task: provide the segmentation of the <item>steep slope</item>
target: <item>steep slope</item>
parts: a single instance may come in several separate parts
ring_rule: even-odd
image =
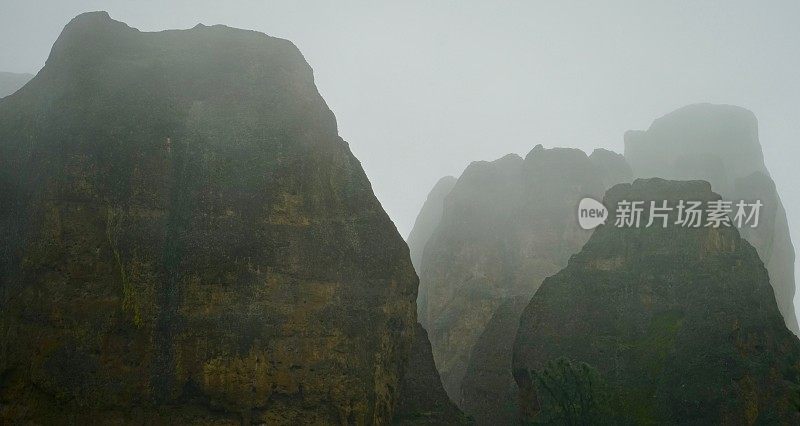
[[[417,271],[421,272],[421,262],[425,245],[437,227],[441,219],[444,205],[444,200],[456,183],[457,179],[452,176],[445,176],[438,181],[431,190],[415,220],[414,225],[407,239],[412,261]]]
[[[395,412],[403,367],[408,359],[415,322],[416,277],[405,244],[376,199],[359,163],[337,133],[335,118],[315,88],[311,69],[292,43],[251,31],[200,25],[190,30],[143,33],[98,12],[80,15],[65,27],[42,71],[19,92],[0,101],[0,375],[0,420],[41,423],[70,422],[221,423],[389,423]]]
[[[514,347],[513,364],[525,417],[531,421],[539,412],[548,410],[546,390],[537,385],[531,372],[541,372],[549,362],[563,356],[574,362],[585,362],[596,368],[610,389],[609,414],[620,418],[595,419],[599,424],[632,422],[636,424],[797,424],[800,418],[797,407],[800,384],[800,343],[784,324],[777,307],[766,270],[755,249],[734,228],[684,227],[674,225],[677,212],[671,211],[669,227],[615,227],[615,207],[620,200],[669,202],[672,207],[680,200],[705,201],[719,199],[707,182],[652,179],[614,186],[606,195],[603,203],[610,208],[610,225],[598,227],[581,251],[571,258],[566,268],[546,279],[523,313]]]
[[[697,104],[684,107],[655,120],[647,131],[628,131],[625,136],[625,155],[636,177],[657,177],[680,180],[701,179],[710,182],[713,189],[727,200],[761,200],[764,205],[761,210],[759,227],[745,231],[743,236],[754,245],[768,270],[778,306],[789,328],[796,334],[800,333],[793,304],[795,291],[794,262],[795,254],[783,205],[765,166],[758,136],[758,124],[754,113],[740,107],[725,105]]]
[[[32,75],[24,73],[18,73],[0,72],[0,99],[14,93],[32,79]]]
[[[427,244],[424,253],[418,303],[420,322],[427,327],[436,363],[449,396],[480,424],[507,420],[504,414],[517,411],[495,406],[496,401],[506,406],[509,401],[504,397],[515,387],[511,373],[510,351],[519,313],[543,279],[563,267],[570,255],[578,251],[590,233],[579,228],[575,213],[579,200],[585,196],[599,197],[605,189],[602,167],[593,163],[584,152],[572,149],[545,149],[540,145],[533,149],[524,160],[517,155],[509,155],[493,162],[474,162],[466,169],[446,198],[441,222]],[[515,309],[502,306],[520,306]]]

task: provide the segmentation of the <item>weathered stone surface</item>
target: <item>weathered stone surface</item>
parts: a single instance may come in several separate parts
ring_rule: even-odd
[[[424,248],[427,242],[441,221],[445,198],[453,188],[457,180],[454,176],[445,176],[438,181],[431,190],[426,199],[426,200],[416,218],[414,225],[408,237],[407,241],[412,261],[417,271],[421,273],[421,264]]]
[[[0,72],[0,98],[7,96],[15,92],[33,78],[32,74],[20,73]]]
[[[403,425],[428,424],[435,425],[449,425],[466,424],[467,420],[461,412],[449,399],[441,383],[438,372],[435,366],[427,333],[421,325],[417,324],[412,344],[411,357],[402,380],[400,398],[394,424]]]
[[[625,136],[625,155],[636,177],[658,177],[681,180],[700,179],[710,182],[713,189],[727,200],[736,201],[743,199],[751,201],[760,200],[764,203],[759,226],[742,234],[755,247],[768,269],[776,300],[787,325],[795,334],[799,333],[794,304],[795,285],[794,268],[795,253],[791,240],[785,211],[774,185],[765,166],[758,136],[758,124],[754,113],[740,107],[725,105],[697,104],[684,107],[655,120],[647,131],[628,131]]]
[[[0,101],[0,419],[42,423],[69,422],[222,423],[313,423],[386,424],[394,417],[403,366],[408,359],[415,322],[416,277],[405,244],[373,194],[362,168],[338,134],[334,117],[315,88],[311,69],[292,43],[255,32],[216,26],[145,34],[96,12],[75,17],[59,37],[43,70],[22,90]]]
[[[578,226],[576,211],[579,200],[585,196],[600,197],[605,189],[603,169],[580,150],[558,148],[549,150],[537,145],[524,159],[513,154],[492,162],[474,162],[466,169],[446,198],[441,222],[431,237],[424,251],[418,303],[420,321],[428,330],[436,363],[449,396],[468,414],[481,424],[507,421],[516,411],[506,397],[516,393],[510,365],[512,340],[516,332],[517,316],[543,279],[563,267],[570,255],[578,251],[590,234]]]
[[[611,389],[610,414],[614,419],[596,419],[600,423],[662,424],[796,424],[800,419],[796,404],[800,385],[800,341],[786,328],[774,298],[768,274],[755,249],[734,228],[682,227],[674,225],[675,212],[671,212],[669,227],[619,228],[613,225],[616,213],[611,209],[610,225],[598,227],[580,252],[570,259],[568,266],[543,283],[523,313],[514,347],[513,364],[526,420],[534,420],[539,408],[541,390],[531,379],[530,371],[541,371],[547,363],[561,357],[590,364],[598,370]],[[679,199],[705,201],[719,198],[707,182],[652,179],[614,186],[605,196],[604,205],[615,206],[619,200],[668,201],[674,206]]]

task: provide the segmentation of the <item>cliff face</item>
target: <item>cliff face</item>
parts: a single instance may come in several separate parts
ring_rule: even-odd
[[[602,167],[594,163],[582,151],[571,149],[546,149],[538,146],[523,159],[513,154],[492,162],[474,162],[466,169],[446,198],[441,221],[425,247],[420,284],[419,315],[429,334],[436,363],[449,396],[468,414],[481,423],[509,420],[506,414],[516,412],[506,395],[515,393],[511,369],[511,347],[519,313],[543,279],[563,267],[570,255],[578,251],[590,233],[579,228],[576,213],[579,200],[585,196],[600,197],[604,189]]]
[[[33,78],[32,74],[18,73],[0,72],[0,98],[7,96],[15,92]]]
[[[800,380],[800,343],[785,326],[775,302],[768,274],[755,249],[733,228],[689,228],[677,226],[640,228],[616,228],[614,206],[621,200],[669,200],[672,207],[680,200],[719,200],[707,182],[652,179],[614,186],[603,199],[610,212],[609,225],[598,227],[581,251],[571,258],[567,267],[545,281],[522,314],[514,347],[513,364],[523,410],[528,420],[548,409],[546,392],[534,378],[552,361],[563,356],[574,362],[586,362],[596,369],[609,388],[608,413],[617,422],[643,424],[751,424],[796,423],[800,420],[796,406]],[[672,211],[670,223],[677,219]]]
[[[402,369],[408,359],[415,322],[416,277],[405,244],[376,199],[359,163],[338,135],[334,117],[315,88],[311,69],[292,43],[254,32],[218,26],[144,34],[99,12],[80,15],[66,26],[42,71],[21,91],[0,101],[0,376],[0,419],[39,422],[145,420],[149,422],[374,423],[390,423],[397,405]]]
[[[737,201],[743,199],[750,201],[761,200],[764,205],[761,209],[759,227],[743,231],[743,236],[755,247],[768,270],[778,306],[788,326],[796,335],[799,331],[793,302],[795,291],[794,262],[795,256],[784,208],[764,163],[758,135],[758,123],[753,113],[742,108],[724,105],[698,104],[684,107],[656,120],[647,131],[631,131],[625,134],[625,155],[636,177],[657,177],[680,180],[701,179],[710,182],[713,189],[727,200]]]
[[[417,271],[421,273],[421,264],[424,248],[427,242],[440,223],[443,211],[445,197],[447,196],[454,186],[457,180],[454,176],[447,176],[442,178],[434,185],[416,218],[414,225],[408,237],[407,241],[409,248],[412,261]]]

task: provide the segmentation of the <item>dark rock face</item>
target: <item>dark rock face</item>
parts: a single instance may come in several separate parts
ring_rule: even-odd
[[[571,258],[566,268],[545,280],[522,315],[514,347],[513,363],[515,379],[520,387],[521,405],[527,421],[536,418],[542,391],[531,379],[530,375],[560,357],[589,364],[598,370],[611,390],[611,408],[618,422],[641,424],[796,424],[800,419],[796,406],[800,380],[800,342],[785,326],[774,299],[767,272],[755,249],[733,228],[689,228],[677,226],[640,228],[619,228],[614,225],[614,208],[619,200],[669,200],[672,206],[679,200],[719,200],[707,182],[652,179],[614,186],[606,195],[603,203],[610,208],[610,225],[598,227],[581,251]]]
[[[403,366],[408,360],[415,321],[416,278],[405,244],[376,199],[359,163],[337,133],[335,118],[316,90],[311,69],[292,43],[254,32],[218,26],[144,34],[99,12],[78,16],[63,30],[43,70],[19,92],[0,101],[0,397],[0,419],[39,423],[140,421],[160,423],[389,423],[395,414]]]
[[[516,393],[511,372],[511,343],[516,331],[517,317],[542,280],[562,268],[571,254],[577,252],[590,235],[579,227],[576,212],[579,200],[585,196],[599,198],[604,190],[602,168],[581,151],[572,149],[546,149],[538,145],[523,159],[513,154],[492,162],[474,162],[466,169],[446,198],[441,222],[425,246],[420,285],[419,312],[420,322],[427,327],[436,363],[449,397],[480,424],[507,421],[516,412],[513,399],[509,402],[507,395]]]
[[[32,75],[24,73],[18,73],[0,72],[0,98],[13,94],[34,77]]]
[[[421,273],[421,264],[424,248],[427,242],[439,224],[442,216],[445,198],[450,192],[458,179],[452,176],[447,176],[440,179],[434,186],[428,195],[426,200],[417,216],[413,227],[408,237],[407,241],[409,248],[412,261],[417,271]]]
[[[654,121],[648,131],[630,131],[625,134],[625,155],[636,177],[656,177],[681,180],[701,179],[710,182],[713,189],[727,200],[737,201],[743,199],[750,201],[761,200],[764,205],[761,210],[759,227],[743,232],[743,237],[753,244],[767,267],[777,303],[787,325],[797,335],[799,331],[793,302],[795,291],[794,262],[795,256],[784,208],[764,163],[758,135],[758,123],[753,113],[740,107],[724,105],[698,104],[684,107]]]
[[[466,419],[461,412],[449,399],[442,385],[435,366],[427,333],[421,325],[417,324],[412,344],[411,357],[402,380],[400,395],[401,395],[394,424],[405,425],[423,424],[440,425],[446,425],[467,424]]]

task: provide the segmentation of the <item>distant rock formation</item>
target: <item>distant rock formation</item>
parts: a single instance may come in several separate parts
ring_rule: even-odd
[[[190,30],[143,33],[100,12],[80,15],[65,27],[41,72],[21,90],[0,103],[0,423],[293,424],[388,424],[398,407],[402,370],[409,359],[415,324],[416,277],[405,244],[376,199],[360,164],[337,133],[335,118],[315,88],[311,69],[293,43],[251,31],[202,24]]]
[[[438,372],[435,366],[427,333],[421,325],[417,324],[414,335],[410,361],[406,369],[401,386],[399,406],[393,424],[400,425],[419,425],[423,424],[438,425],[450,425],[467,424],[467,419],[461,412],[449,399],[441,383]]]
[[[696,104],[678,109],[654,121],[647,131],[628,131],[625,136],[625,156],[632,168],[635,177],[657,177],[680,180],[702,179],[710,182],[713,189],[726,199],[734,202],[744,199],[750,201],[761,200],[764,205],[761,209],[759,226],[753,229],[745,229],[742,236],[754,245],[767,267],[777,303],[789,329],[796,334],[800,333],[794,307],[795,284],[794,269],[795,254],[783,205],[765,166],[758,136],[758,124],[754,113],[739,107],[726,105]]]
[[[418,305],[420,322],[427,327],[436,363],[449,397],[480,424],[509,421],[516,413],[515,398],[507,399],[516,393],[511,370],[511,345],[516,332],[517,317],[543,279],[565,266],[569,256],[578,251],[590,234],[578,226],[576,210],[581,197],[590,196],[599,199],[605,190],[604,182],[611,179],[614,160],[596,164],[581,150],[560,148],[546,149],[539,145],[523,159],[513,154],[492,162],[475,162],[468,166],[446,198],[441,221],[426,245],[423,257]]]
[[[0,98],[13,94],[33,78],[33,75],[25,73],[20,73],[0,72]]]
[[[445,176],[438,181],[431,190],[426,200],[417,216],[413,227],[407,239],[412,261],[418,273],[421,273],[421,261],[423,257],[423,251],[426,244],[438,225],[442,216],[445,198],[453,188],[457,180],[454,176]]]
[[[592,162],[598,167],[603,178],[604,187],[609,188],[618,183],[630,183],[633,179],[633,174],[630,166],[623,155],[605,149],[599,148],[594,150],[589,157]]]
[[[609,225],[598,227],[580,252],[571,258],[567,267],[545,280],[522,315],[514,347],[513,364],[525,421],[535,420],[542,412],[554,413],[551,394],[561,395],[561,389],[544,389],[536,378],[550,362],[562,357],[572,361],[588,363],[599,372],[602,382],[593,381],[596,389],[608,387],[607,418],[595,419],[599,424],[799,424],[797,405],[800,386],[800,341],[786,328],[775,301],[767,272],[755,249],[734,228],[686,227],[674,225],[676,211],[671,212],[669,227],[614,227],[616,212],[610,207]],[[605,196],[604,205],[615,206],[620,200],[667,201],[674,207],[679,199],[703,201],[719,199],[707,182],[652,179],[614,186]],[[570,402],[560,401],[561,406],[570,406]]]

